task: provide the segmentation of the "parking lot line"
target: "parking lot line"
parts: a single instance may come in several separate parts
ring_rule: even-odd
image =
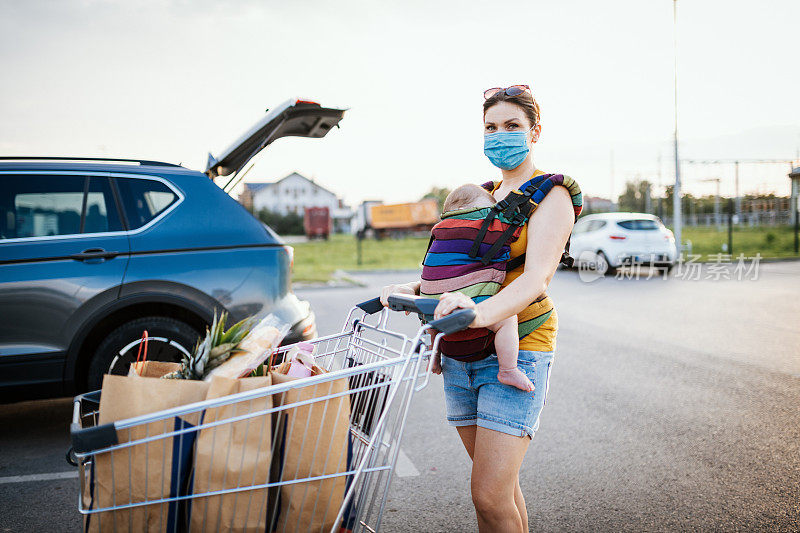
[[[25,482],[46,481],[77,478],[78,476],[78,470],[65,472],[49,473],[15,476],[0,477],[0,484],[16,483]]]

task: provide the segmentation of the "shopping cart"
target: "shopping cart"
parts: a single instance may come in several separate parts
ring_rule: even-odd
[[[79,510],[84,516],[86,530],[148,529],[177,531],[190,530],[236,530],[243,514],[261,516],[265,531],[292,531],[327,530],[379,531],[386,501],[412,396],[427,385],[430,374],[428,359],[437,349],[441,336],[465,329],[474,318],[473,310],[460,310],[438,320],[431,320],[437,300],[397,294],[388,297],[391,310],[416,312],[425,322],[412,338],[388,328],[389,311],[376,298],[358,304],[350,310],[340,333],[314,339],[316,364],[327,373],[186,405],[125,420],[98,425],[100,390],[75,397],[70,457],[80,472]],[[271,419],[271,455],[267,472],[239,472],[235,484],[228,480],[221,489],[201,491],[193,490],[193,477],[199,471],[192,453],[170,454],[163,451],[196,447],[202,431],[233,431],[235,425],[239,435],[264,430],[264,420]],[[98,502],[94,492],[99,484],[99,466],[111,463],[111,473],[122,470],[128,487],[111,487],[113,502]],[[289,462],[286,443],[309,452],[317,464],[336,463],[322,472],[303,471]],[[313,411],[335,425],[345,409],[346,441],[335,441],[336,428],[309,425],[296,413]],[[246,462],[234,439],[221,439],[211,447],[211,457]],[[138,449],[140,455],[157,449],[164,459],[149,457],[151,472],[137,472],[130,459]],[[171,480],[140,492],[132,487],[155,472]],[[232,406],[234,416],[208,422],[207,413]],[[262,408],[260,401],[289,395],[294,400]],[[280,347],[275,355],[279,361],[293,345]],[[216,516],[212,524],[199,518],[202,507],[204,516]],[[185,474],[179,487],[174,483],[176,472]],[[163,431],[140,430],[163,425]],[[324,484],[340,490],[321,490]],[[347,386],[336,388],[331,384],[344,382]],[[199,421],[196,425],[183,423],[189,419]]]

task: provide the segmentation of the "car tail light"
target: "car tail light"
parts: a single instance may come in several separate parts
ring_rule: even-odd
[[[315,328],[315,324],[312,322],[303,329],[302,334],[303,336],[307,335]]]
[[[613,240],[625,240],[626,238],[625,236],[617,235],[610,235],[609,238]]]
[[[317,102],[309,100],[298,99],[297,101],[296,99],[295,105],[302,104],[308,104],[315,105],[319,106],[320,104]]]
[[[665,240],[674,240],[674,233],[670,230],[665,228],[666,233],[665,237],[664,235]]]
[[[294,251],[293,247],[289,246],[283,246],[283,247],[287,253],[290,263],[290,271],[294,270],[293,269],[294,257]]]

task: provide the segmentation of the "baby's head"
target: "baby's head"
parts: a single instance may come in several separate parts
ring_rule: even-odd
[[[485,189],[479,185],[471,184],[465,184],[454,189],[446,198],[443,207],[444,212],[467,208],[480,208],[493,206],[496,202],[493,196]]]

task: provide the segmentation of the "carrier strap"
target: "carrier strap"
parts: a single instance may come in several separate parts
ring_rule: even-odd
[[[524,218],[518,215],[514,219],[514,223],[509,225],[487,251],[481,259],[481,263],[484,265],[488,265],[491,260],[496,256],[500,249],[510,238],[520,225],[524,224]],[[480,241],[476,241],[479,245]],[[516,222],[521,219],[521,222]]]
[[[497,206],[500,204],[495,204],[495,205],[484,220],[472,245],[468,254],[470,258],[476,258],[479,251],[480,245],[485,237],[491,223],[498,213]],[[488,261],[485,255],[482,259],[483,264],[487,264]]]
[[[487,265],[497,254],[501,247],[503,247],[517,229],[525,224],[536,205],[531,198],[539,188],[530,180],[524,189],[522,194],[512,192],[504,199],[495,205],[504,210],[504,215],[511,219],[511,223],[493,244],[481,259],[482,264]],[[472,249],[477,253],[478,247],[483,239],[483,235],[479,233],[474,242]],[[541,179],[536,181],[540,183],[545,179]]]
[[[507,235],[505,231],[501,236],[487,252],[482,259],[482,264],[488,264],[503,244],[510,238],[514,228],[525,224],[529,218],[531,213],[538,205],[532,198],[535,193],[539,191],[539,186],[545,183],[550,174],[544,174],[530,180],[523,186],[522,195],[512,192],[503,200],[495,204],[502,209],[509,218],[514,214],[513,225],[507,228],[513,230]],[[512,271],[525,264],[526,252],[506,262],[506,272]],[[570,268],[575,261],[569,254],[570,242],[568,237],[560,262]],[[490,181],[480,185],[485,189],[491,191],[494,187],[494,182]],[[472,247],[477,250],[480,241],[476,239]],[[478,236],[482,240],[485,233]],[[552,189],[547,189],[544,196]]]

